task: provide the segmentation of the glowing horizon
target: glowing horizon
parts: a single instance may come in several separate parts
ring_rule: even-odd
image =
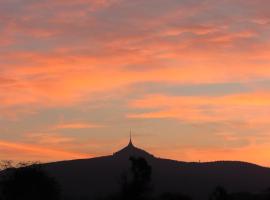
[[[269,10],[270,2],[266,0],[233,0],[226,1],[166,0],[53,0],[35,1],[5,0],[0,2],[0,52],[0,159],[52,161],[108,155],[126,145],[130,127],[134,131],[135,144],[159,157],[188,161],[240,160],[270,167],[270,118],[270,17]]]

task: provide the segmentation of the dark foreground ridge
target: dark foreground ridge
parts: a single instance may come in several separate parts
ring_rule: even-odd
[[[143,157],[152,168],[152,179],[153,193],[158,195],[165,192],[186,194],[195,200],[208,199],[210,193],[218,186],[222,186],[232,193],[244,192],[257,193],[261,192],[265,189],[270,187],[270,169],[249,163],[234,161],[225,161],[202,163],[195,163],[181,162],[172,160],[157,158],[145,151],[134,146],[131,141],[126,147],[110,156],[99,157],[95,158],[48,163],[43,165],[44,169],[60,183],[65,199],[94,199],[104,197],[119,191],[119,182],[122,175],[130,169],[130,162],[129,158],[132,156],[139,157]]]

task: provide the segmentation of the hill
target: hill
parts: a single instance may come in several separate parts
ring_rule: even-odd
[[[102,197],[113,193],[119,190],[119,183],[121,175],[128,170],[130,166],[129,157],[134,156],[144,157],[151,166],[153,171],[152,178],[152,183],[155,194],[166,192],[181,193],[189,195],[194,199],[206,199],[216,186],[223,186],[230,192],[260,192],[265,189],[270,187],[270,169],[249,163],[234,161],[225,161],[202,163],[195,163],[181,162],[172,160],[157,158],[143,150],[136,147],[130,142],[128,146],[110,156],[99,157],[95,158],[87,159],[66,161],[44,164],[44,168],[54,177],[60,182],[64,194],[71,199],[90,198]]]

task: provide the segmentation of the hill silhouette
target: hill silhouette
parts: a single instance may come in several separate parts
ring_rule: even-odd
[[[84,159],[58,162],[43,164],[45,170],[60,183],[65,199],[92,199],[105,197],[120,190],[119,182],[123,173],[127,172],[130,168],[130,156],[143,157],[152,168],[152,177],[153,193],[158,195],[166,192],[186,194],[196,200],[204,199],[208,199],[210,193],[218,186],[222,186],[232,193],[244,193],[242,192],[258,193],[270,187],[270,168],[263,167],[250,163],[235,161],[223,161],[202,163],[188,162],[183,162],[166,159],[158,158],[143,150],[134,146],[131,142],[124,148],[112,155],[88,159]]]

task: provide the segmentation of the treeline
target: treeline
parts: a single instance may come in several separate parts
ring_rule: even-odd
[[[55,179],[51,177],[42,169],[42,165],[38,163],[21,163],[17,165],[14,165],[10,162],[0,162],[1,169],[0,174],[0,200],[68,200],[61,195],[61,190],[60,186]],[[119,182],[120,186],[120,190],[116,193],[105,198],[95,199],[96,200],[191,200],[191,197],[183,194],[179,194],[165,193],[158,196],[154,195],[154,189],[151,183],[152,177],[152,168],[143,157],[130,157],[131,166],[128,172],[122,174]],[[231,194],[227,192],[225,188],[218,185],[209,196],[208,200],[270,200],[270,189],[259,194],[243,193],[237,193]],[[94,199],[83,198],[83,200],[92,200]]]
[[[42,169],[42,165],[38,163],[20,163],[15,165],[9,161],[1,162],[0,166],[2,170],[0,173],[0,200],[61,200],[60,186],[55,179],[51,177]]]

